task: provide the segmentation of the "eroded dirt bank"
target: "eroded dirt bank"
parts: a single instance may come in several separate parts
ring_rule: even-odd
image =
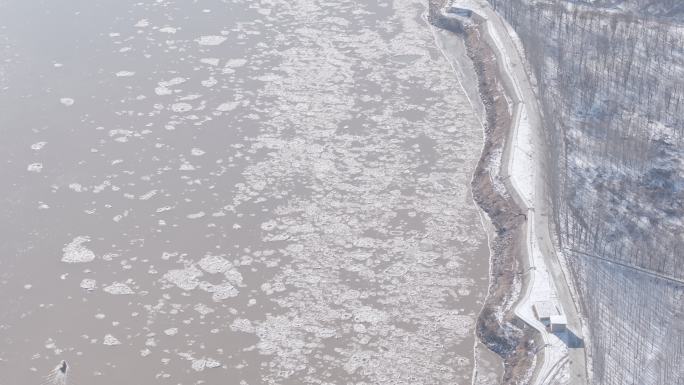
[[[485,144],[472,181],[473,194],[477,203],[488,215],[495,229],[495,234],[491,238],[490,281],[487,298],[477,323],[477,334],[484,344],[503,358],[505,367],[502,382],[506,384],[525,383],[535,365],[535,330],[517,319],[513,311],[524,285],[522,273],[526,270],[523,256],[525,252],[523,243],[526,217],[507,190],[500,170],[512,119],[504,88],[500,82],[495,54],[484,37],[484,24],[475,19],[472,24],[462,25],[442,16],[439,11],[443,5],[443,1],[431,0],[429,18],[432,24],[459,34],[465,41],[468,55],[473,63],[478,79],[479,93],[485,108]]]

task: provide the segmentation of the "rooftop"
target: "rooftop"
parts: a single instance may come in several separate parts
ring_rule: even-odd
[[[538,301],[533,306],[535,313],[539,319],[549,318],[552,316],[560,315],[560,313],[552,301]]]

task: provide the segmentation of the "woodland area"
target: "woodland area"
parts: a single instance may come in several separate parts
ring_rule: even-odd
[[[684,322],[684,221],[684,75],[684,4],[674,0],[580,1],[537,2],[529,0],[489,0],[499,13],[512,25],[520,37],[537,84],[543,109],[549,151],[547,173],[559,242],[568,262],[591,333],[591,362],[595,384],[684,384]]]

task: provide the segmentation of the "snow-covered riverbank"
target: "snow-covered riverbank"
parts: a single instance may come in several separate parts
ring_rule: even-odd
[[[515,307],[515,315],[538,332],[541,340],[535,351],[542,353],[529,369],[528,379],[538,384],[561,380],[571,372],[576,380],[584,377],[584,349],[575,349],[571,353],[568,348],[568,334],[552,334],[535,316],[533,305],[539,302],[549,302],[554,304],[570,319],[569,326],[577,335],[581,335],[581,325],[564,276],[554,252],[548,229],[546,200],[542,160],[544,149],[541,119],[532,83],[525,69],[526,64],[513,30],[484,3],[472,1],[459,1],[452,5],[475,11],[473,18],[480,24],[477,29],[496,59],[497,80],[503,89],[510,115],[499,176],[504,181],[508,191],[525,217],[524,229],[520,232],[520,243],[523,247],[525,258],[520,261],[525,267],[523,274],[524,289]],[[573,354],[573,360],[567,359],[569,353]],[[489,92],[481,87],[480,92]]]

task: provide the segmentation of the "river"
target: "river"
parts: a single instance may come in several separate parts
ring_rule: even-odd
[[[332,1],[29,1],[7,0],[0,3],[0,176],[4,186],[0,208],[3,239],[0,248],[0,384],[36,384],[65,380],[51,371],[63,360],[69,363],[66,384],[330,384],[470,384],[473,368],[474,325],[488,286],[488,242],[470,191],[471,177],[482,148],[482,127],[423,17],[426,3],[410,0],[372,2]]]

